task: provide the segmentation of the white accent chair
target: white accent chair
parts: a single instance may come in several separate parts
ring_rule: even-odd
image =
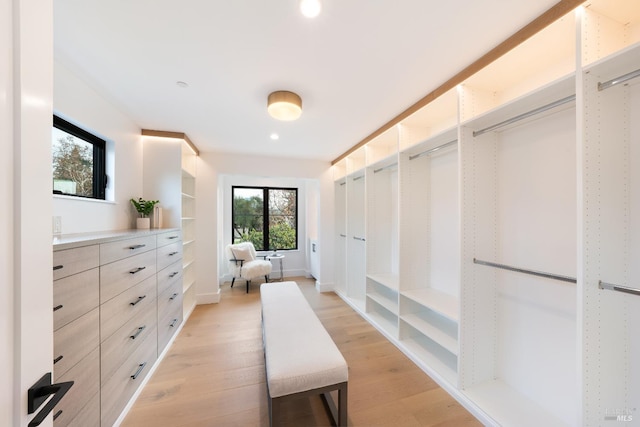
[[[242,243],[226,245],[226,254],[228,261],[229,272],[233,275],[231,286],[232,288],[236,279],[242,279],[246,281],[246,292],[249,293],[249,285],[251,280],[264,275],[265,282],[268,282],[268,276],[272,270],[272,265],[270,261],[257,259],[256,252],[254,246],[251,242],[242,242]]]

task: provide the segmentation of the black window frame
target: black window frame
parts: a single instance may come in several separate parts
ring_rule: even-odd
[[[54,114],[53,117],[53,127],[61,130],[93,145],[93,181],[92,196],[65,193],[54,189],[52,194],[101,200],[106,200],[106,190],[108,178],[106,172],[106,141],[103,139],[81,128]]]
[[[231,199],[232,214],[231,217],[231,243],[234,243],[234,228],[235,210],[234,206],[235,194],[235,189],[242,189],[263,190],[263,209],[262,213],[263,217],[263,249],[262,251],[266,252],[271,250],[284,251],[289,251],[298,250],[299,246],[299,189],[295,187],[276,187],[254,186],[232,186]],[[281,190],[294,191],[296,207],[295,212],[295,248],[269,248],[269,190]]]

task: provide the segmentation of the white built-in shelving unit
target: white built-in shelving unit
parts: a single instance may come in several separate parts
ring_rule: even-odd
[[[196,248],[196,173],[197,157],[189,145],[183,140],[181,161],[182,209],[181,223],[183,235],[183,313],[191,313],[196,304],[196,268],[195,264]]]
[[[195,263],[197,246],[196,239],[196,181],[197,155],[185,139],[187,135],[170,132],[156,131],[143,131],[144,139],[143,145],[145,162],[144,166],[143,193],[145,198],[160,201],[159,205],[162,209],[162,228],[181,228],[183,272],[182,273],[183,295],[182,301],[184,319],[188,318],[196,304],[196,268]]]
[[[640,382],[640,336],[635,329],[640,320],[640,133],[640,2],[633,0],[594,0],[556,22],[334,165],[336,184],[336,219],[339,247],[336,251],[338,273],[336,292],[485,424],[511,426],[596,426],[639,419]]]

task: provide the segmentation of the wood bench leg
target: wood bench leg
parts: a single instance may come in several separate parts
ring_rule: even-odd
[[[269,419],[270,427],[276,427],[280,425],[280,398],[272,398],[268,397],[269,405]]]
[[[345,382],[338,390],[338,416],[337,425],[340,427],[346,427],[348,422],[347,419],[347,397],[348,393],[347,392],[348,384]]]

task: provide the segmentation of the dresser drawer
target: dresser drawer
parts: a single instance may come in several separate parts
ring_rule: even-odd
[[[181,234],[180,230],[174,230],[174,231],[163,233],[157,234],[157,247],[161,247],[181,240]]]
[[[182,282],[174,282],[166,289],[161,293],[159,293],[157,305],[159,318],[163,316],[169,310],[175,305],[182,304]]]
[[[91,245],[77,248],[55,251],[53,253],[53,279],[56,280],[84,271],[94,268],[99,266],[99,245]]]
[[[73,425],[86,427],[99,426],[99,386],[100,382],[99,373],[99,349],[96,348],[83,359],[69,370],[65,375],[59,376],[55,375],[55,383],[59,382],[74,381],[73,386],[55,407],[53,411],[54,415],[58,414],[54,421],[54,427],[59,427]]]
[[[156,251],[151,251],[137,255],[106,265],[100,266],[100,302],[103,303],[133,286],[134,285],[152,276],[155,276],[156,270]]]
[[[137,284],[101,305],[100,310],[100,335],[103,342],[127,322],[134,317],[142,313],[156,310],[156,277],[152,276]]]
[[[110,337],[102,342],[101,347],[101,379],[103,382],[109,379],[119,367],[127,358],[131,354],[150,337],[155,340],[157,336],[157,314],[154,301],[154,306],[152,310],[148,310],[144,312],[140,312],[134,317],[126,323]]]
[[[76,417],[68,423],[57,423],[54,420],[54,427],[100,427],[100,393],[96,393],[80,411]]]
[[[158,325],[158,349],[159,353],[162,352],[171,338],[175,333],[182,322],[183,318],[182,305],[182,293],[180,293],[166,309],[163,315],[159,316]]]
[[[177,242],[162,247],[157,249],[157,266],[158,270],[161,270],[177,261],[182,259],[182,242]]]
[[[98,306],[99,302],[99,268],[93,268],[93,269],[60,279],[53,282],[53,310],[54,330],[58,329]]]
[[[157,357],[157,342],[155,337],[148,336],[146,340],[128,357],[109,379],[102,383],[101,392],[101,418],[103,426],[112,426],[133,394],[140,386],[152,367]]]
[[[72,367],[99,345],[99,308],[96,308],[54,332],[54,370],[56,378],[63,375]]]
[[[181,259],[158,272],[157,277],[158,295],[162,293],[176,282],[182,282],[183,268],[182,263]]]
[[[134,238],[100,244],[100,265],[108,264],[131,256],[150,251],[156,248],[156,235],[147,235]]]

